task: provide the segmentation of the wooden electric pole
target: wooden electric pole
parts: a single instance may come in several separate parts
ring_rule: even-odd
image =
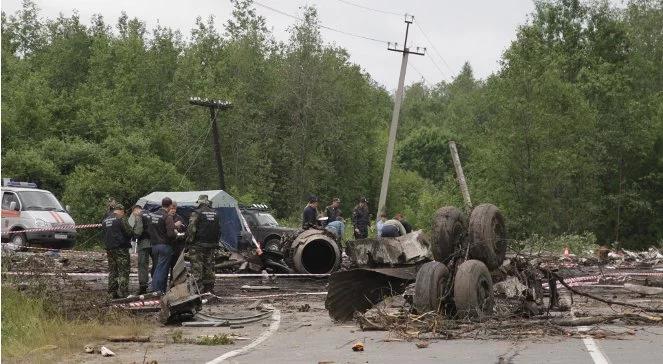
[[[226,110],[233,106],[229,101],[203,99],[196,97],[190,97],[189,103],[193,105],[207,107],[210,109],[212,134],[212,140],[214,148],[214,155],[217,167],[219,182],[219,186],[221,190],[226,190],[220,143],[220,135],[218,130],[217,121],[218,112],[221,110]]]
[[[414,20],[414,16],[405,14],[406,31],[403,49],[399,48],[396,42],[392,48],[391,43],[388,44],[388,50],[402,53],[402,60],[397,90],[395,96],[395,102],[393,111],[386,156],[380,193],[378,206],[377,217],[385,211],[385,207],[392,164],[395,145],[401,105],[403,97],[403,91],[408,59],[408,54],[425,55],[426,47],[420,53],[420,47],[417,47],[415,52],[409,49],[407,43],[410,25]]]

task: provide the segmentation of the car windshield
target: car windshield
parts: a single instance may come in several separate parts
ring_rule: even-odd
[[[21,191],[17,193],[22,203],[22,209],[26,211],[65,211],[59,201],[50,192],[40,191]]]
[[[259,226],[278,226],[278,222],[275,219],[271,214],[267,213],[260,212],[255,215]]]

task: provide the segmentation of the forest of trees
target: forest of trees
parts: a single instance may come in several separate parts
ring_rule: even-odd
[[[268,203],[283,218],[299,215],[310,192],[326,200],[338,195],[344,202],[343,211],[347,218],[357,197],[366,195],[374,208],[378,197],[393,97],[359,66],[349,61],[348,51],[322,41],[315,7],[302,8],[301,20],[292,24],[288,42],[276,42],[264,19],[256,14],[251,0],[233,0],[234,12],[222,30],[214,27],[213,17],[199,19],[188,36],[163,26],[148,30],[141,20],[124,15],[112,23],[98,15],[86,26],[77,16],[43,19],[35,2],[26,0],[21,11],[2,15],[2,176],[34,181],[71,206],[74,218],[81,224],[100,220],[107,195],[130,205],[141,196],[156,190],[214,189],[218,187],[210,137],[209,111],[188,105],[189,96],[231,100],[235,107],[220,115],[221,139],[228,191],[242,202]],[[474,202],[492,202],[504,210],[512,238],[592,232],[600,243],[622,242],[628,246],[642,247],[663,242],[663,0],[632,0],[618,9],[603,1],[552,0],[536,2],[535,10],[502,57],[500,69],[485,80],[476,79],[468,62],[452,81],[431,85],[415,83],[406,90],[387,208],[390,213],[401,211],[417,226],[426,228],[435,209],[447,204],[462,205],[446,143],[451,138],[458,143]]]

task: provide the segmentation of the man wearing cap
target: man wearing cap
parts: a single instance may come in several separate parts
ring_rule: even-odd
[[[149,262],[152,257],[152,251],[148,233],[149,219],[147,215],[142,213],[142,207],[138,205],[134,205],[132,208],[132,213],[128,219],[128,224],[132,227],[133,237],[137,241],[138,264],[138,278],[139,286],[138,295],[143,294],[147,292],[149,280]],[[156,261],[152,258],[152,265],[154,268]]]
[[[112,214],[107,214],[102,223],[104,241],[107,254],[109,271],[108,276],[108,293],[114,299],[128,296],[128,292],[130,261],[129,249],[131,248],[130,240],[132,236],[132,230],[127,221],[125,214],[124,208],[120,203],[115,203],[112,207]]]
[[[340,202],[340,198],[334,198],[332,201],[331,205],[326,207],[325,214],[328,218],[328,219],[324,225],[325,227],[328,223],[332,222],[337,221],[341,214],[340,206],[341,200]]]
[[[303,212],[302,223],[302,229],[306,230],[312,228],[319,226],[317,219],[317,209],[319,201],[318,197],[314,195],[309,195],[308,203]]]
[[[370,223],[370,215],[368,210],[367,199],[363,197],[359,199],[359,204],[354,207],[352,217],[352,221],[354,228],[354,235],[355,239],[363,239],[368,237],[368,227]]]
[[[153,257],[156,261],[156,266],[152,281],[152,291],[157,292],[165,293],[167,289],[168,275],[170,262],[173,252],[173,247],[176,237],[176,227],[172,215],[169,214],[167,210],[173,202],[169,197],[164,197],[161,204],[163,206],[158,210],[149,214],[149,222],[148,231],[150,238]]]
[[[219,237],[221,233],[220,224],[220,219],[217,211],[211,208],[211,203],[206,195],[200,195],[197,202],[198,208],[191,213],[187,233],[188,233],[186,242],[190,245],[189,250],[192,273],[201,292],[213,292],[215,280],[214,269],[215,250],[219,247]]]

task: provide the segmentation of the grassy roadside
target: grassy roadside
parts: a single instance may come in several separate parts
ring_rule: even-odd
[[[148,335],[150,330],[149,323],[123,313],[113,313],[101,319],[85,320],[69,320],[65,318],[54,309],[51,304],[42,299],[29,297],[13,288],[4,286],[1,291],[2,347],[2,362],[38,362],[42,363],[53,362],[60,358],[81,351],[87,343],[97,343],[112,335]]]

